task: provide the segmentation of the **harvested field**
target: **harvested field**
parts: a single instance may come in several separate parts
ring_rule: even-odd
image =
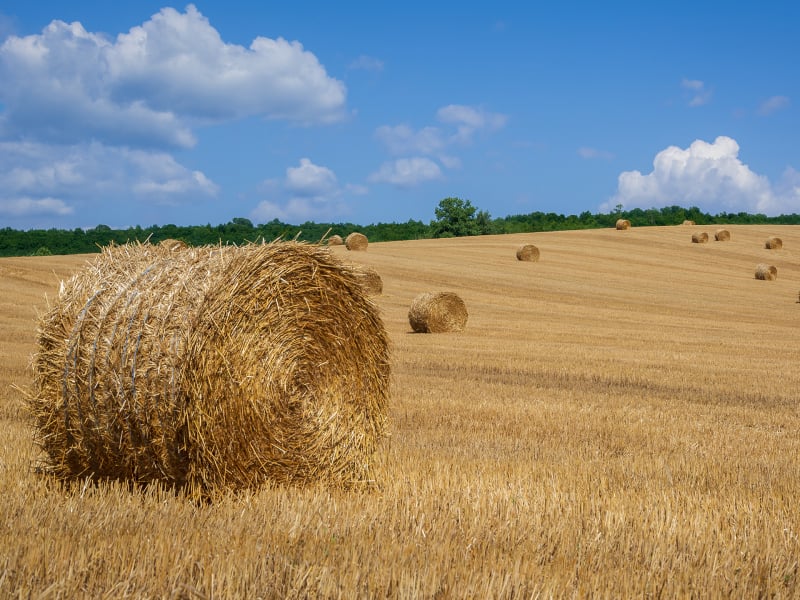
[[[635,227],[623,234],[611,229],[369,244],[369,252],[348,253],[343,245],[328,250],[379,270],[384,292],[375,298],[392,346],[393,377],[389,402],[390,437],[379,450],[375,490],[361,491],[269,485],[198,504],[155,486],[135,490],[118,483],[62,485],[33,470],[38,457],[20,389],[31,387],[29,359],[34,350],[36,314],[58,293],[59,281],[83,265],[87,256],[0,259],[0,532],[0,597],[437,597],[800,597],[800,512],[800,348],[797,339],[800,226],[728,226],[732,238],[724,244],[690,245],[682,227]],[[469,306],[469,327],[455,335],[411,335],[407,309],[418,293],[452,289]],[[509,249],[532,241],[548,259],[535,267],[509,258]],[[753,277],[753,267],[768,257],[781,276],[768,284]],[[766,252],[763,240],[778,234],[785,244],[783,250]]]

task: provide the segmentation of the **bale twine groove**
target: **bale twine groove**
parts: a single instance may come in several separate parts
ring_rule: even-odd
[[[348,487],[369,478],[370,457],[385,433],[390,370],[387,335],[374,304],[367,297],[360,283],[324,248],[296,242],[277,242],[270,244],[194,248],[178,252],[147,244],[110,247],[63,285],[57,303],[40,319],[30,408],[37,427],[37,441],[45,452],[46,469],[62,480],[88,476],[146,483],[157,481],[201,491],[254,488],[266,482],[297,484],[316,482]]]
[[[626,230],[630,228],[631,224],[629,220],[625,219],[618,219],[615,226],[617,230]]]
[[[759,280],[766,280],[771,281],[777,279],[777,268],[774,266],[762,263],[757,265],[755,273],[755,278]]]
[[[715,232],[715,241],[730,241],[730,232],[726,229],[720,229]]]
[[[516,256],[519,261],[526,261],[535,262],[539,260],[540,254],[539,248],[532,244],[526,244],[519,247],[516,252]]]
[[[459,332],[463,330],[467,322],[468,314],[464,301],[456,294],[452,292],[426,292],[415,297],[410,306],[408,316],[410,324],[414,332],[425,333]]]
[[[332,246],[340,246],[344,244],[343,238],[339,235],[335,234],[331,236],[330,236],[327,241],[327,245]]]
[[[368,244],[368,240],[366,236],[362,234],[357,232],[353,232],[348,235],[345,239],[345,245],[348,250],[357,251],[366,251]]]
[[[782,239],[777,237],[771,237],[766,241],[765,246],[766,249],[782,249]]]
[[[709,239],[708,233],[704,232],[698,232],[693,234],[692,235],[692,243],[707,243]]]

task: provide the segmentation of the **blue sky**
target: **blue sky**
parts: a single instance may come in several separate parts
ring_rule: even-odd
[[[457,195],[496,217],[538,211],[574,214],[635,207],[696,206],[707,212],[800,213],[800,35],[800,4],[788,1],[733,6],[728,2],[618,2],[524,3],[499,1],[475,6],[456,2],[246,3],[233,0],[171,4],[48,1],[4,3],[0,8],[0,226],[16,228],[220,224],[239,216],[262,222],[346,221],[362,224],[432,219],[439,200]]]

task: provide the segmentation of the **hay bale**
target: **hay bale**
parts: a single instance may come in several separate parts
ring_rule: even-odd
[[[707,243],[709,239],[708,233],[704,232],[697,232],[692,235],[692,243]]]
[[[188,247],[186,243],[181,240],[172,239],[170,238],[161,241],[158,245],[170,251],[174,251],[183,250]]]
[[[774,266],[761,263],[756,266],[755,278],[761,280],[766,280],[771,281],[777,279],[777,268]]]
[[[539,260],[540,255],[540,251],[535,245],[531,244],[526,244],[517,248],[516,255],[517,259],[521,261],[528,261],[535,262]]]
[[[342,237],[336,234],[330,236],[327,241],[327,245],[332,246],[340,246],[344,244],[344,241]]]
[[[715,232],[715,240],[718,241],[729,241],[730,239],[730,233],[728,230],[724,229],[720,229]]]
[[[362,234],[357,232],[353,232],[348,235],[345,239],[345,245],[348,250],[357,251],[366,251],[368,244],[368,240],[366,236]]]
[[[457,332],[463,330],[467,322],[468,314],[465,303],[457,294],[450,292],[429,292],[418,295],[412,302],[408,314],[409,322],[414,332],[421,333]]]
[[[206,493],[216,490],[253,488],[268,482],[299,484],[315,481],[345,488],[369,478],[370,457],[385,433],[390,370],[387,335],[375,307],[356,278],[325,248],[291,241],[268,244],[195,248],[176,253],[150,244],[109,247],[63,286],[57,302],[40,320],[34,366],[34,389],[29,402],[48,470],[61,479],[84,477],[152,482],[157,480]]]
[[[782,249],[782,242],[781,238],[775,237],[771,237],[766,241],[765,246],[766,249]]]
[[[695,221],[691,220],[684,220],[682,224],[684,225],[682,226],[693,226],[696,224]]]
[[[383,288],[383,283],[378,271],[369,266],[363,265],[349,265],[345,268],[349,269],[362,286],[368,295],[381,295]]]
[[[616,222],[616,229],[619,230],[626,230],[630,228],[631,224],[629,220],[625,219],[618,219]]]

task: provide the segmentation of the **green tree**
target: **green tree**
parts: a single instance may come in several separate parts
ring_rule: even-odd
[[[431,229],[434,237],[454,237],[478,235],[481,233],[476,216],[477,208],[472,205],[470,201],[453,197],[449,197],[440,201],[439,205],[435,210],[436,220],[431,222]]]

